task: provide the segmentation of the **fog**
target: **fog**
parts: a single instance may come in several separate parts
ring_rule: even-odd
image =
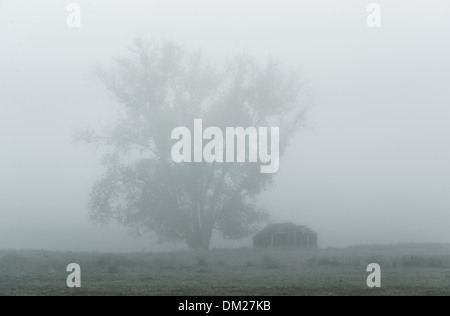
[[[205,1],[121,1],[115,0],[77,1],[81,7],[81,28],[69,28],[66,24],[68,1],[30,1],[2,0],[0,4],[0,175],[0,249],[45,249],[101,251],[134,251],[185,248],[183,244],[158,244],[154,236],[131,237],[125,228],[113,223],[98,227],[89,220],[88,200],[93,183],[102,173],[100,148],[73,142],[73,135],[78,129],[113,122],[115,117],[115,100],[92,74],[92,67],[99,64],[107,66],[137,38],[152,40],[172,40],[191,50],[200,50],[213,60],[221,61],[237,53],[245,53],[259,61],[272,57],[293,69],[300,69],[306,82],[305,89],[311,104],[305,127],[295,137],[281,160],[274,187],[260,195],[259,203],[269,209],[272,222],[292,222],[309,226],[319,233],[319,247],[342,247],[352,245],[415,242],[450,243],[450,197],[450,58],[450,3],[446,1],[376,1],[381,5],[382,28],[373,29],[366,26],[368,1],[347,0],[339,1]],[[215,236],[211,247],[233,247],[250,245],[250,240],[227,241]]]

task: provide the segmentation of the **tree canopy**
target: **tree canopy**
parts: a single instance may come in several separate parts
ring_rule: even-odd
[[[106,171],[93,186],[90,203],[92,221],[99,223],[115,220],[137,232],[154,231],[162,240],[185,241],[190,249],[208,249],[213,232],[219,232],[226,238],[239,238],[247,236],[256,226],[268,219],[268,212],[257,207],[256,197],[273,183],[273,174],[262,174],[257,163],[174,163],[171,158],[171,148],[174,142],[171,138],[171,132],[175,127],[182,126],[192,127],[194,119],[201,118],[206,125],[224,128],[228,126],[280,127],[280,155],[284,152],[291,138],[304,122],[306,107],[301,100],[302,86],[298,73],[286,70],[280,64],[270,60],[263,65],[246,56],[236,56],[218,66],[205,59],[200,52],[192,52],[172,42],[149,44],[137,39],[128,54],[124,57],[114,59],[113,66],[97,69],[96,73],[120,106],[118,118],[113,126],[102,131],[88,130],[84,132],[84,140],[99,143],[107,149],[102,161]]]

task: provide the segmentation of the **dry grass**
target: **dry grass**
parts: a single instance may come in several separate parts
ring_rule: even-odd
[[[364,246],[344,249],[304,250],[260,250],[250,249],[214,250],[207,252],[187,252],[116,254],[33,251],[0,251],[0,295],[446,295],[450,294],[450,245],[398,245],[396,246]],[[366,265],[373,262],[380,263],[382,270],[382,289],[369,289],[366,285]],[[82,270],[82,289],[68,289],[65,284],[67,275],[66,266],[73,262],[80,263]]]

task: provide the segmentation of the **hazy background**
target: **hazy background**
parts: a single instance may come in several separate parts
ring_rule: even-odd
[[[366,26],[366,5],[372,1],[351,0],[271,1],[194,1],[80,0],[82,29],[71,29],[66,26],[68,1],[54,0],[0,0],[0,248],[122,251],[162,249],[151,236],[140,239],[129,237],[124,229],[115,225],[96,227],[89,222],[87,204],[92,183],[102,171],[99,165],[100,152],[85,144],[72,144],[72,134],[78,128],[110,120],[115,116],[111,105],[114,101],[90,74],[91,66],[98,63],[107,65],[114,57],[121,54],[135,37],[173,40],[193,49],[202,49],[205,54],[220,60],[235,53],[244,52],[261,60],[271,56],[294,68],[300,68],[308,82],[308,92],[315,99],[306,128],[294,141],[281,161],[275,187],[261,197],[261,203],[270,209],[274,220],[305,224],[318,231],[321,247],[374,243],[421,242],[450,242],[450,46],[450,1],[376,1],[382,6],[382,29],[371,29]],[[247,245],[249,241],[224,243],[216,239],[211,247]],[[165,249],[184,246],[164,245]]]

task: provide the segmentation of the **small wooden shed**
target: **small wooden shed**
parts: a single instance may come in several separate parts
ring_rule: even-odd
[[[283,223],[269,224],[257,233],[253,238],[253,246],[256,248],[274,248],[287,247],[310,248],[318,248],[318,234],[306,226],[300,226],[289,222],[287,223]]]

